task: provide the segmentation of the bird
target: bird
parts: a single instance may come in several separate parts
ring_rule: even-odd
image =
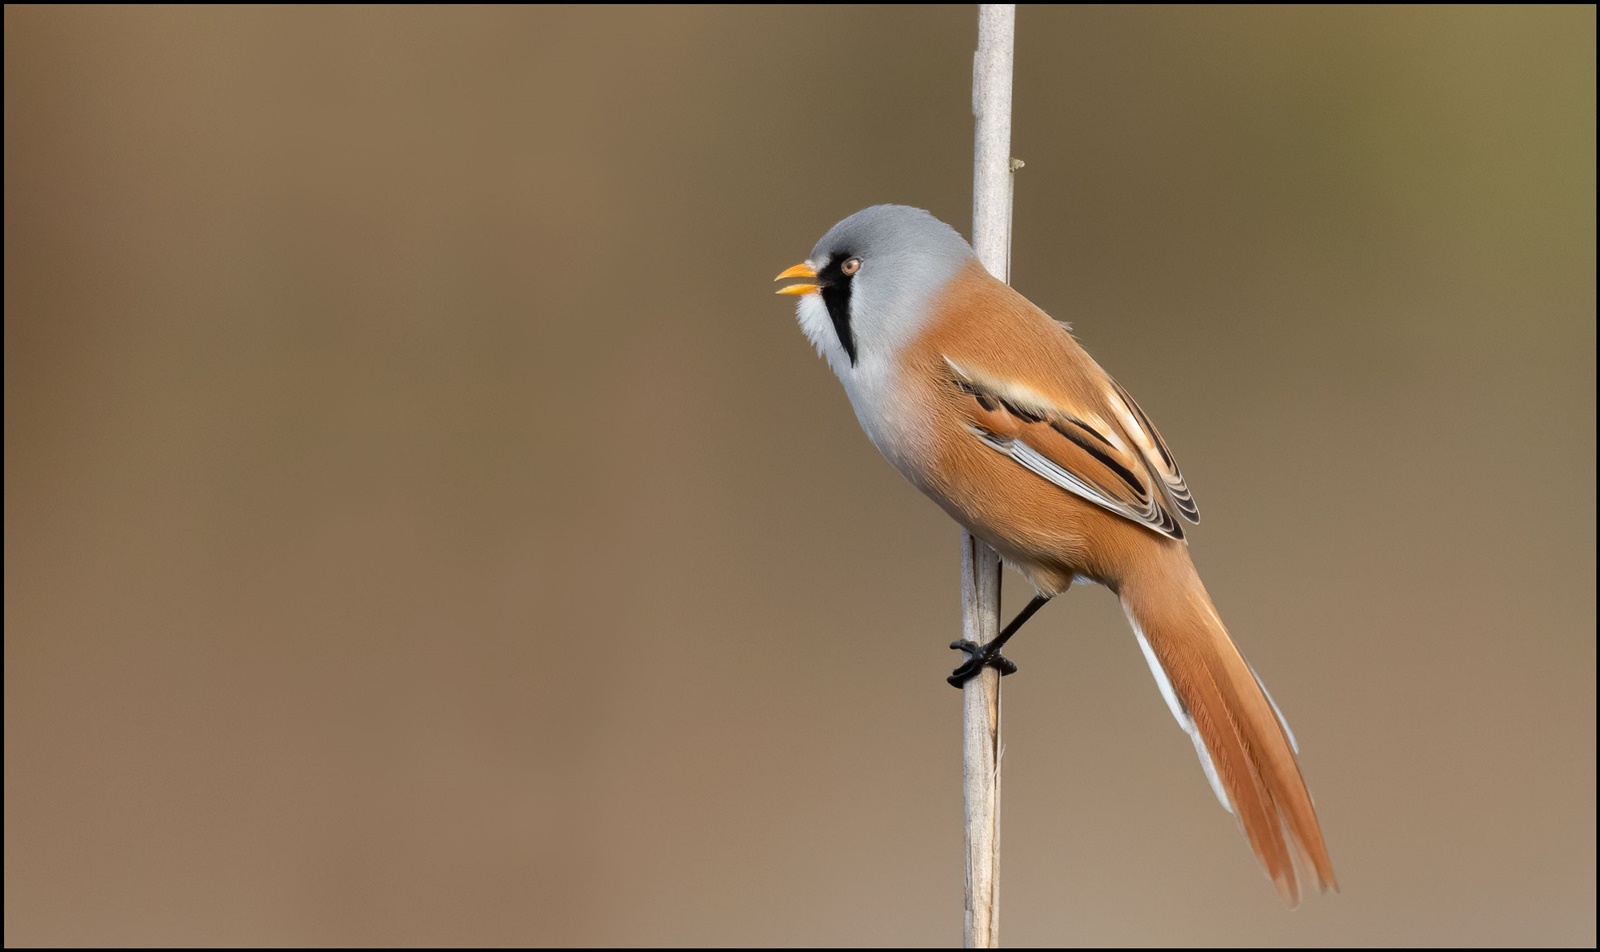
[[[1190,558],[1183,522],[1199,523],[1199,509],[1172,452],[1140,406],[1080,345],[1068,328],[987,271],[959,232],[924,209],[888,204],[868,207],[836,223],[814,246],[809,257],[774,280],[799,280],[776,291],[796,298],[797,323],[841,382],[864,433],[895,469],[1025,578],[1036,594],[990,644],[953,643],[968,655],[948,680],[959,687],[988,665],[1007,675],[1017,669],[1000,649],[1045,604],[1077,582],[1097,583],[1116,594],[1171,714],[1192,740],[1205,775],[1221,806],[1234,815],[1263,870],[1292,909],[1306,887],[1338,891],[1331,860],[1297,757],[1298,744],[1279,708],[1228,634]]]

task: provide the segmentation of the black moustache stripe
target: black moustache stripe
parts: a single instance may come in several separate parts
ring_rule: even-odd
[[[852,367],[857,363],[857,347],[852,327],[850,306],[852,277],[844,274],[841,269],[843,263],[853,257],[849,252],[836,255],[819,273],[820,292],[841,345],[849,357]]]

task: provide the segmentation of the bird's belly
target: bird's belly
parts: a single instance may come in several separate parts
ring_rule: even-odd
[[[1077,576],[1115,586],[1125,554],[1148,545],[1157,537],[1130,522],[1084,501],[984,444],[967,429],[964,418],[953,417],[947,426],[938,427],[937,450],[921,479],[912,479],[956,521],[990,544],[1044,594],[1064,592]]]
[[[863,364],[846,387],[860,425],[873,444],[904,477],[943,508],[957,522],[988,543],[1046,595],[1067,590],[1076,575],[1116,585],[1121,555],[1126,549],[1148,545],[1153,535],[1121,518],[1089,504],[980,442],[950,395],[933,386],[915,387],[913,378],[896,379],[886,367]]]

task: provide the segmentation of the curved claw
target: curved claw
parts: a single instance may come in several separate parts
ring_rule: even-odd
[[[946,679],[951,685],[960,688],[986,666],[995,668],[1003,676],[1015,673],[1018,669],[1016,665],[1004,656],[991,645],[981,645],[965,640],[951,642],[950,649],[963,651],[969,653],[969,658]]]

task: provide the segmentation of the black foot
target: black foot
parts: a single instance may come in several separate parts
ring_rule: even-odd
[[[1003,676],[1015,673],[1018,667],[1003,656],[994,644],[980,646],[970,641],[962,640],[951,643],[950,648],[969,653],[969,658],[948,677],[947,681],[953,686],[961,689],[965,682],[978,674],[986,666],[996,668]]]

